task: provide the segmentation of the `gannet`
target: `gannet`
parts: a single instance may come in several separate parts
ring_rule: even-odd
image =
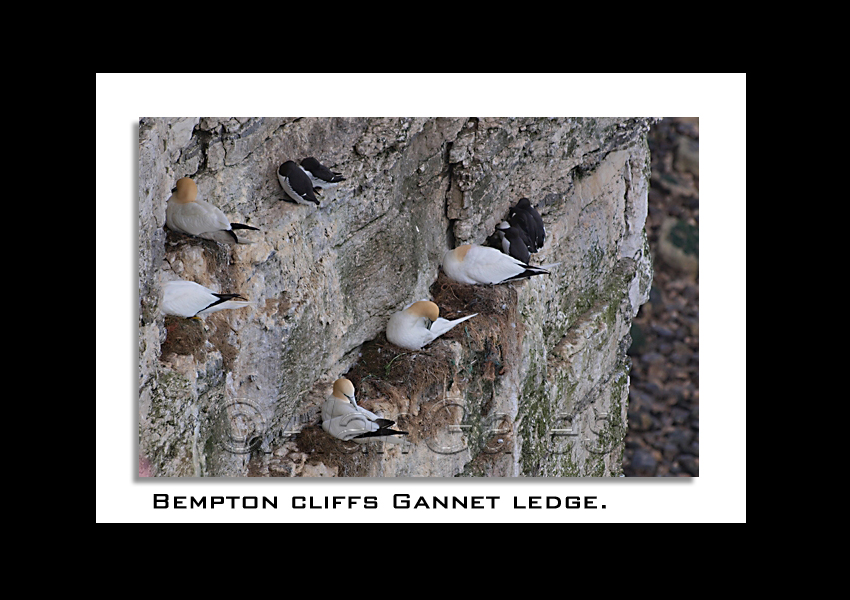
[[[162,314],[190,318],[208,314],[226,309],[238,308],[250,305],[252,302],[235,300],[232,298],[244,298],[238,294],[225,293],[219,294],[195,282],[179,280],[166,283],[163,287],[163,299],[160,306]]]
[[[517,259],[494,248],[472,244],[465,244],[445,253],[442,265],[444,271],[449,278],[460,283],[471,284],[497,284],[512,280],[544,274],[548,274],[548,269],[560,263],[540,266],[531,266]]]
[[[382,440],[391,443],[400,443],[404,441],[399,436],[408,432],[392,430],[391,426],[396,422],[385,419],[356,404],[354,386],[348,378],[340,378],[334,382],[332,394],[327,398],[322,407],[322,427],[324,431],[341,440],[363,443]]]
[[[477,313],[455,320],[448,320],[439,317],[439,308],[433,301],[418,301],[393,314],[389,319],[386,331],[387,340],[403,349],[418,350],[458,324],[477,315]]]
[[[205,201],[197,199],[198,187],[191,178],[185,177],[177,181],[175,191],[167,202],[166,215],[166,225],[171,230],[223,243],[242,243],[247,244],[252,242],[239,239],[233,230],[240,229],[259,230],[258,228],[238,223],[231,223],[220,209]]]

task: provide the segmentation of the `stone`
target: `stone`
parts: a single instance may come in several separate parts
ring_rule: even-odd
[[[662,223],[659,235],[658,248],[659,255],[666,263],[680,271],[695,276],[699,273],[699,233],[698,228],[682,220],[668,217]]]
[[[139,129],[139,448],[152,476],[450,477],[455,476],[616,476],[621,472],[629,393],[628,339],[632,319],[648,297],[653,273],[644,229],[650,176],[646,137],[652,118],[314,118],[142,118]],[[482,243],[522,196],[538,207],[547,229],[546,245],[532,258],[539,264],[559,262],[550,275],[489,288],[447,284],[439,268],[444,251],[461,243]],[[377,402],[384,413],[412,431],[404,446],[338,444],[317,425],[320,408],[335,378],[345,374],[357,375],[358,400]],[[235,246],[173,235],[164,227],[165,203],[177,179],[186,175],[197,181],[200,196],[220,208],[231,221],[252,224],[251,245]],[[388,316],[411,302],[428,297],[441,299],[441,310],[480,314],[417,353],[394,353],[383,336]],[[215,313],[190,328],[165,320],[159,311],[162,284],[177,277],[244,295],[251,307]],[[275,174],[280,163],[312,155],[347,177],[318,209],[286,202]],[[250,441],[262,438],[261,452]]]
[[[651,416],[645,412],[633,413],[629,412],[629,424],[630,428],[639,431],[649,431],[652,427],[653,424]]]
[[[682,450],[687,450],[693,438],[693,432],[686,429],[676,429],[667,434],[667,438],[668,442],[675,445]]]
[[[699,460],[696,456],[689,454],[683,454],[678,457],[678,462],[682,469],[691,475],[697,477],[699,476]]]
[[[674,166],[677,170],[689,172],[699,178],[699,141],[682,135],[677,142]]]
[[[655,474],[658,462],[651,452],[641,449],[635,451],[632,457],[631,464],[632,470],[640,476],[651,476]]]

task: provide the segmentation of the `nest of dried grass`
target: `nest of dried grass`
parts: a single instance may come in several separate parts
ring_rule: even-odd
[[[494,286],[467,285],[451,281],[441,272],[430,290],[432,298],[440,309],[440,317],[454,319],[478,312],[477,316],[462,323],[421,350],[413,351],[400,348],[387,341],[384,331],[362,346],[360,358],[345,376],[351,380],[360,400],[375,399],[379,404],[389,403],[399,416],[396,427],[408,431],[411,443],[426,438],[450,423],[458,423],[458,417],[451,409],[438,406],[456,381],[482,379],[492,383],[505,372],[506,366],[519,359],[523,328],[517,314],[517,294],[513,283]],[[460,344],[459,350],[452,340]]]
[[[181,355],[192,355],[197,359],[203,359],[205,355],[204,349],[206,338],[204,324],[199,320],[167,315],[163,318],[166,331],[166,338],[161,347],[161,356],[164,357],[170,353]]]

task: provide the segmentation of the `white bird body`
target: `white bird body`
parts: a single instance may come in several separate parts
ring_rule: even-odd
[[[166,215],[166,225],[172,230],[197,236],[202,236],[210,232],[230,229],[230,222],[221,210],[203,200],[196,200],[192,202],[183,204],[175,201],[173,196],[167,204]]]
[[[387,340],[404,349],[417,350],[428,344],[460,323],[477,315],[477,313],[455,320],[449,320],[439,317],[439,309],[435,303],[428,301],[420,301],[407,306],[404,310],[394,313],[389,319],[386,331]]]
[[[239,308],[252,304],[247,301],[232,300],[232,298],[242,298],[237,294],[219,294],[199,284],[189,281],[178,280],[166,283],[163,287],[163,299],[161,305],[161,312],[166,315],[171,315],[189,318],[208,314],[226,309]]]
[[[465,244],[445,253],[442,266],[444,271],[449,278],[460,283],[471,284],[498,284],[510,280],[548,273],[547,269],[557,265],[531,266],[495,248],[470,244]]]
[[[234,228],[258,230],[256,228],[236,223],[231,223],[220,209],[206,201],[197,199],[197,185],[189,178],[183,178],[177,181],[176,192],[168,199],[166,211],[166,225],[170,230],[224,243],[253,243],[239,239],[233,231]]]
[[[322,407],[322,427],[324,431],[341,440],[362,443],[373,441],[386,441],[390,443],[402,443],[399,434],[407,434],[390,428],[394,421],[383,419],[374,413],[356,404],[353,384],[346,378],[340,378],[334,383],[333,392],[326,400]]]

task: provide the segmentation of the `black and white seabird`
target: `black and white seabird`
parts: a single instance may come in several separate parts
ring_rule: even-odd
[[[166,283],[163,287],[163,299],[160,307],[163,314],[189,318],[198,317],[225,309],[241,308],[251,304],[238,294],[228,293],[216,293],[202,285],[189,281],[177,280]],[[243,301],[233,300],[240,297]]]
[[[504,253],[509,255],[524,263],[528,263],[531,255],[527,245],[528,238],[524,231],[517,227],[511,226],[505,228],[500,228],[496,230],[501,242],[501,248]]]
[[[510,209],[508,221],[513,225],[519,226],[527,232],[535,249],[529,247],[529,251],[534,253],[543,247],[545,239],[545,230],[542,218],[537,210],[532,206],[527,198],[522,198],[514,207]]]
[[[314,187],[324,188],[330,185],[334,185],[346,179],[340,172],[332,171],[321,163],[314,157],[307,157],[301,161],[301,166],[311,179]]]
[[[354,386],[348,378],[340,378],[334,382],[332,394],[327,398],[322,407],[322,427],[324,431],[341,440],[363,443],[374,441],[385,441],[391,443],[400,443],[404,440],[398,436],[408,433],[391,429],[395,421],[384,419],[362,407],[356,404]]]
[[[533,218],[528,212],[521,210],[511,210],[508,220],[509,225],[519,229],[524,232],[526,244],[529,252],[534,253],[538,252],[536,231],[537,227]]]
[[[312,182],[308,174],[293,161],[289,160],[280,165],[278,172],[278,178],[286,194],[294,201],[300,204],[320,206],[320,202],[315,195]]]
[[[231,223],[220,209],[205,201],[197,199],[198,189],[194,181],[189,177],[178,179],[174,192],[167,202],[166,215],[166,225],[170,230],[224,243],[243,243],[248,244],[252,242],[238,238],[234,230],[243,229],[259,231],[258,228],[238,223]]]

